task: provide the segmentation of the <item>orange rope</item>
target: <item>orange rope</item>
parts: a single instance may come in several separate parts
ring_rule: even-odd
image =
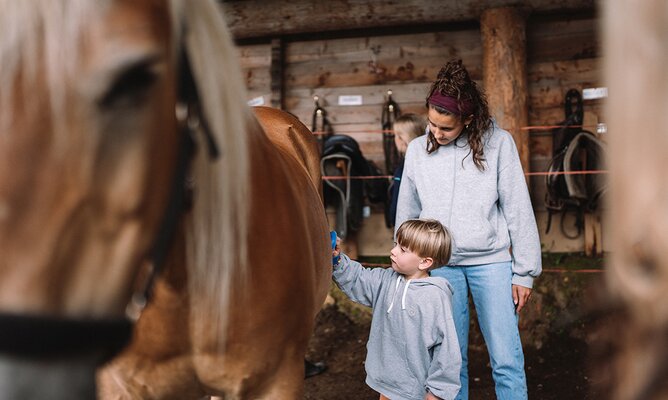
[[[352,131],[336,132],[336,134],[345,134],[364,133],[387,133],[394,134],[394,130],[361,130],[359,131]],[[335,133],[333,132],[313,131],[315,132],[311,132],[315,135],[325,135],[331,133]]]
[[[377,176],[349,176],[351,177],[343,176],[322,176],[323,181],[324,180],[337,180],[358,179],[364,180],[381,179],[389,179],[393,178],[393,176],[385,175],[379,175]]]
[[[551,268],[542,269],[543,272],[554,273],[601,273],[605,271],[602,269],[565,269]],[[391,266],[391,264],[377,263],[360,263],[364,266],[369,267],[382,267],[386,268]]]
[[[602,174],[606,174],[609,172],[606,170],[586,170],[584,171],[568,171],[546,172],[529,172],[524,174],[527,176],[535,176],[558,175],[581,175]],[[392,179],[394,176],[386,175],[379,175],[377,176],[352,176],[348,177],[344,176],[322,176],[322,180],[336,180],[359,179],[363,180],[384,179]]]
[[[535,126],[525,126],[520,128],[521,131],[532,130],[545,131],[560,128],[589,128],[596,129],[599,127],[596,125],[537,125]],[[359,131],[354,131],[336,132],[336,134],[345,134],[368,133],[385,133],[394,134],[394,130],[361,130]],[[316,135],[325,135],[333,132],[314,131],[313,134]]]
[[[549,130],[559,128],[597,128],[597,125],[567,125],[569,126],[561,125],[545,125],[543,126],[529,126],[521,127],[520,130]]]

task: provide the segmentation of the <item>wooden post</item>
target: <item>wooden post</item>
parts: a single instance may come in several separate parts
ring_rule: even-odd
[[[483,81],[489,104],[491,114],[496,120],[500,127],[507,130],[513,135],[519,152],[522,165],[525,171],[529,172],[529,132],[519,129],[528,124],[528,108],[526,50],[525,18],[522,10],[517,8],[505,7],[485,10],[481,17],[481,28],[483,51]]]
[[[666,350],[668,346],[668,214],[667,200],[668,196],[668,134],[668,82],[666,72],[668,61],[668,3],[664,0],[610,0],[601,2],[603,9],[604,74],[610,95],[607,104],[610,184],[610,211],[606,220],[611,239],[611,257],[606,273],[609,295],[615,298],[614,304],[622,304],[626,312],[623,326],[612,327],[617,344],[607,348],[616,349],[613,357],[605,356],[613,363],[601,367],[601,374],[609,376],[608,389],[613,392],[607,398],[616,400],[639,399],[668,399],[668,387],[666,383]]]
[[[271,84],[271,106],[275,108],[284,109],[284,48],[283,41],[279,38],[271,40],[271,64],[270,68]]]

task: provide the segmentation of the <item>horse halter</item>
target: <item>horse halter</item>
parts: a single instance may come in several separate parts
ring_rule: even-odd
[[[220,156],[220,150],[211,132],[206,118],[201,108],[199,92],[193,77],[191,64],[186,51],[183,46],[180,55],[177,100],[175,112],[181,131],[180,148],[169,201],[162,224],[157,234],[150,257],[149,272],[142,289],[134,294],[126,309],[126,316],[136,322],[151,297],[156,278],[160,273],[182,215],[186,211],[192,206],[192,199],[194,183],[188,176],[190,163],[196,152],[195,133],[200,130],[203,134],[207,145],[209,157],[214,160]]]
[[[187,178],[191,160],[195,152],[194,134],[197,130],[203,132],[209,152],[209,156],[213,159],[219,157],[220,152],[210,131],[205,117],[200,107],[199,95],[193,78],[190,63],[185,50],[182,48],[179,70],[178,102],[175,110],[181,131],[180,146],[172,183],[169,202],[150,254],[150,272],[142,290],[134,294],[126,310],[126,318],[112,318],[104,319],[61,317],[42,315],[21,315],[10,313],[0,313],[0,353],[12,357],[34,359],[48,359],[88,355],[93,355],[98,365],[103,364],[122,350],[128,343],[132,335],[133,325],[150,298],[156,277],[160,272],[181,216],[188,207],[188,198],[192,193],[192,187]]]

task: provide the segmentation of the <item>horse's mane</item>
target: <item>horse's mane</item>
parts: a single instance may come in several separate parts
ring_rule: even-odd
[[[206,322],[209,330],[217,322],[220,333],[225,332],[225,315],[231,286],[244,276],[249,201],[249,163],[246,124],[252,117],[245,102],[246,92],[236,50],[215,0],[166,0],[170,7],[172,18],[172,42],[174,46],[174,62],[178,62],[179,46],[185,45],[210,127],[222,153],[218,160],[209,160],[206,151],[199,151],[192,167],[196,188],[193,208],[188,218],[188,281],[192,301],[197,302],[190,308],[196,312],[191,319],[196,330]],[[0,0],[0,61],[0,138],[10,133],[17,100],[25,108],[38,101],[34,98],[14,99],[18,84],[23,94],[48,92],[48,105],[54,125],[53,139],[55,145],[68,143],[65,115],[67,94],[76,79],[76,69],[80,61],[79,46],[85,38],[83,33],[88,25],[98,20],[112,3],[108,0]],[[44,80],[35,79],[45,74]],[[28,107],[26,114],[33,115]]]
[[[196,298],[191,295],[194,325],[197,333],[217,322],[220,338],[224,336],[226,321],[224,313],[228,308],[231,286],[245,279],[246,243],[250,192],[248,147],[246,124],[251,118],[250,110],[245,102],[246,92],[236,49],[224,21],[222,12],[213,0],[187,0],[171,0],[174,25],[186,24],[175,33],[185,32],[184,42],[191,61],[195,78],[213,134],[222,149],[222,158],[212,163],[205,151],[199,151],[193,166],[196,189],[194,205],[188,228],[188,253],[190,294],[198,294]],[[217,321],[210,320],[217,315]]]
[[[0,37],[0,59],[3,63],[0,67],[0,137],[10,133],[15,110],[11,105],[17,100],[13,98],[18,84],[24,93],[36,93],[37,85],[46,86],[51,116],[54,123],[54,138],[56,146],[67,137],[63,119],[66,102],[65,95],[67,86],[75,76],[75,69],[79,60],[79,47],[82,28],[88,21],[95,20],[93,16],[104,12],[109,1],[67,0],[44,0],[22,1],[0,0],[0,26],[2,30]],[[30,107],[37,107],[38,102],[33,99],[23,98],[20,107],[27,107],[27,113],[31,111]],[[36,78],[43,71],[45,80],[39,82]],[[21,80],[15,80],[18,75]]]

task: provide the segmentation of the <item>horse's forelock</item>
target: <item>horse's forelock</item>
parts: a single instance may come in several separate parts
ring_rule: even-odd
[[[39,0],[25,1],[3,0],[0,3],[0,59],[2,63],[0,70],[0,135],[7,134],[15,111],[13,105],[18,99],[12,98],[19,87],[24,94],[22,107],[30,111],[30,106],[35,104],[33,96],[47,96],[53,122],[56,128],[64,124],[59,118],[64,115],[66,86],[77,76],[75,70],[80,60],[80,48],[83,28],[91,21],[95,21],[94,15],[104,11],[110,1],[106,0],[92,2],[88,0]],[[40,80],[38,74],[44,74]]]

